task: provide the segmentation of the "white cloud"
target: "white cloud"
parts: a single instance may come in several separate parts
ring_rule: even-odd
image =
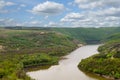
[[[30,19],[34,19],[36,17],[31,16]]]
[[[78,4],[79,8],[88,9],[92,9],[96,7],[101,6],[103,5],[100,0],[75,0],[75,3]]]
[[[73,13],[75,12],[67,14],[64,18],[61,19],[61,22],[72,22],[83,18],[84,16],[83,15],[79,13]]]
[[[110,21],[120,20],[120,18],[118,17],[110,16],[112,17],[106,17],[105,20]]]
[[[38,20],[30,20],[32,21],[27,21],[22,24],[22,26],[30,26],[28,27],[32,26],[30,27],[36,27],[36,26],[40,27],[42,24],[42,22]]]
[[[11,6],[16,4],[12,2],[6,2],[5,6],[6,5],[7,6]]]
[[[11,2],[5,2],[4,0],[0,0],[0,13],[7,13],[9,11],[2,8],[5,8],[3,7],[15,5],[15,3]]]
[[[61,27],[62,25],[61,24],[56,22],[50,21],[49,23],[44,25],[43,27]]]
[[[41,24],[41,22],[39,21],[31,21],[30,24],[37,25]]]
[[[99,15],[106,16],[113,16],[120,17],[120,8],[116,8],[112,7],[110,8],[108,8],[100,11],[99,10],[97,14]]]
[[[51,27],[58,27],[58,24],[54,22],[49,22],[48,26]]]
[[[60,20],[63,24],[64,23],[65,26],[66,24],[73,27],[98,27],[113,26],[120,26],[120,17],[116,16],[109,14],[111,15],[107,14],[107,11],[105,10],[106,11],[102,11],[98,13],[99,12],[91,11],[93,12],[89,11],[82,13],[69,13],[64,17]],[[108,11],[109,13],[109,10]],[[116,10],[115,11],[116,13]]]
[[[74,2],[80,7],[78,8],[89,9],[99,8],[110,7],[120,7],[120,3],[119,5],[120,1],[120,0],[74,0]]]
[[[49,16],[46,15],[44,18],[44,19],[48,19]]]
[[[75,6],[74,1],[70,2],[66,3],[70,6]]]
[[[22,23],[15,20],[11,18],[5,18],[7,19],[0,18],[0,26],[41,26],[42,25],[41,21],[37,20],[27,21]]]
[[[64,25],[69,24],[70,26],[77,27],[98,27],[113,26],[120,26],[120,7],[119,2],[120,4],[120,0],[108,0],[110,1],[104,0],[74,0],[74,4],[77,4],[80,9],[80,10],[79,14],[77,11],[77,13],[71,12],[73,13],[69,13],[60,20],[63,24],[64,22]]]
[[[33,13],[38,14],[51,15],[58,14],[64,11],[65,8],[63,4],[58,3],[49,1],[46,1],[46,2],[38,4],[38,5],[34,7],[31,11]]]
[[[1,17],[0,22],[0,26],[15,26],[16,24],[15,20],[11,18],[12,19],[2,19]]]
[[[16,22],[16,24],[12,26],[19,26],[32,27],[41,27],[42,25],[41,21],[37,20],[33,20],[31,21],[27,21],[22,23],[20,22]],[[9,23],[9,25],[10,25],[10,24]]]
[[[120,26],[120,0],[74,0],[71,2],[69,2],[65,5],[64,5],[61,3],[59,3],[51,1],[48,0],[35,6],[29,10],[30,12],[34,14],[41,15],[40,17],[35,15],[28,14],[27,16],[32,16],[34,17],[29,17],[29,21],[28,19],[24,19],[28,21],[21,22],[17,22],[17,21],[13,19],[9,19],[6,17],[11,17],[11,15],[9,16],[1,16],[5,18],[6,19],[0,19],[0,25],[10,26],[13,25],[33,26],[41,26],[58,27],[62,26],[65,27],[88,27],[111,26]],[[34,0],[32,0],[29,4],[27,3],[29,0],[25,1],[27,0],[17,1],[19,2],[17,6],[15,3],[5,0],[0,0],[0,13],[7,13],[11,11],[12,11],[13,15],[14,14],[18,12],[23,10],[24,7],[24,9],[28,9],[32,6],[36,4],[40,1],[35,1],[35,3],[34,2]],[[13,10],[12,7],[8,8],[10,6],[14,6],[12,5],[16,5],[17,8],[18,6],[18,10],[16,11]],[[57,14],[63,13],[65,9],[66,13],[65,11],[66,15],[59,15],[57,17]],[[44,19],[42,20],[44,21],[34,20],[39,18],[41,20]],[[35,4],[30,5],[30,3],[33,3]],[[75,10],[77,4],[78,8],[76,9]],[[69,8],[65,8],[66,5]],[[13,16],[16,18],[17,20],[17,16]],[[52,15],[52,17],[49,16]],[[62,17],[61,20],[60,17]],[[55,17],[57,19],[54,19]],[[59,18],[60,20],[58,21]],[[15,7],[14,9],[16,9]],[[63,17],[61,16],[65,16]],[[39,17],[37,18],[35,17]],[[53,17],[54,15],[54,18]]]
[[[17,10],[21,10],[27,6],[26,4],[19,4],[19,8],[18,6]]]
[[[20,4],[20,7],[26,7],[26,5],[24,4]]]
[[[16,4],[12,2],[5,2],[4,0],[0,0],[0,9],[4,8],[6,6],[11,6]]]

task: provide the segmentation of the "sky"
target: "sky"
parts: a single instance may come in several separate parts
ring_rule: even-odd
[[[120,27],[120,0],[0,0],[0,26],[18,26],[35,27]]]

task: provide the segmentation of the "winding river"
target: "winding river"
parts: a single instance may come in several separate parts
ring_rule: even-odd
[[[70,53],[69,55],[63,57],[66,59],[64,59],[59,61],[59,65],[55,65],[50,67],[51,68],[36,71],[28,72],[27,71],[27,75],[28,75],[32,78],[36,80],[108,80],[106,79],[105,79],[96,75],[92,74],[85,73],[79,70],[77,66],[81,60],[82,59],[83,59],[92,55],[96,53],[98,53],[97,50],[97,49],[99,45],[88,45],[81,47]]]

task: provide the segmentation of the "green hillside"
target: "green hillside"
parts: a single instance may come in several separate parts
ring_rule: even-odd
[[[107,38],[109,41],[107,42],[103,45],[98,48],[99,54],[94,55],[88,58],[82,60],[78,66],[81,70],[94,73],[99,74],[102,76],[102,75],[107,76],[109,76],[109,78],[120,79],[120,36],[119,38],[120,34],[119,32],[118,34],[116,34],[112,35]]]
[[[120,39],[120,32],[119,32],[115,34],[113,34],[109,36],[105,39],[105,42],[110,41],[116,40]]]
[[[114,27],[106,28],[108,27],[104,27],[102,28],[52,28],[54,32],[55,31],[60,32],[64,34],[68,35],[85,43],[90,44],[101,43],[102,42],[110,35],[120,32],[120,27]]]
[[[80,41],[81,42],[89,44],[94,44],[104,42],[105,39],[109,36],[116,33],[120,32],[120,27],[108,27],[94,28],[84,28],[80,27],[76,28],[55,28],[47,27],[49,28],[39,27],[7,27],[4,29],[8,29],[23,30],[35,30],[39,31],[40,30],[47,31],[51,31],[59,33],[61,33],[68,36]]]
[[[47,31],[40,31],[30,30],[32,31],[28,30],[3,30],[1,31],[0,32],[0,45],[4,48],[1,51],[1,53],[8,53],[6,52],[13,53],[31,53],[35,52],[33,53],[40,52],[50,52],[51,50],[59,48],[60,50],[62,47],[66,48],[70,48],[75,47],[76,44],[73,43],[73,38],[70,37],[63,34]]]
[[[66,54],[67,54],[73,50],[77,47],[77,45],[74,41],[74,39],[70,37],[63,34],[58,33],[49,31],[39,30],[40,31],[34,30],[13,30],[1,29],[0,32],[0,79],[5,80],[19,80],[17,79],[24,80],[30,80],[30,78],[26,76],[24,69],[30,67],[38,66],[49,65],[57,64],[60,57]]]

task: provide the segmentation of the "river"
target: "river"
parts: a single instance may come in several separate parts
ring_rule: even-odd
[[[105,79],[96,75],[92,74],[85,73],[79,70],[77,66],[81,60],[82,59],[83,59],[92,55],[96,53],[98,53],[97,50],[97,49],[99,45],[87,45],[82,47],[81,47],[70,53],[69,55],[63,57],[66,59],[64,59],[59,61],[59,65],[55,65],[50,67],[50,68],[42,70],[33,71],[31,72],[27,72],[27,76],[28,75],[32,78],[36,80],[108,80],[106,79]]]

